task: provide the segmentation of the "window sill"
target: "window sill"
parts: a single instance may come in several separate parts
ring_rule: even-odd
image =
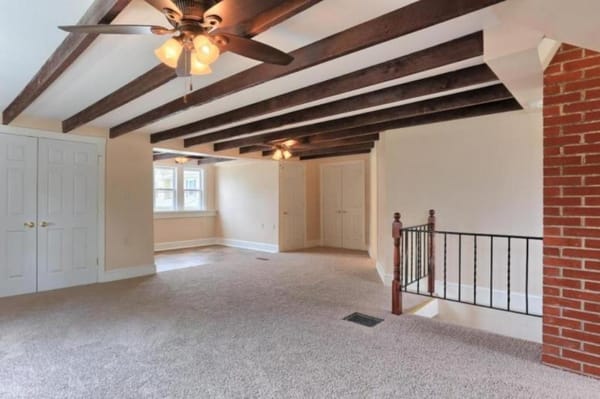
[[[213,217],[217,215],[217,210],[204,210],[202,211],[170,211],[154,212],[154,219],[173,219],[190,218],[209,217]]]

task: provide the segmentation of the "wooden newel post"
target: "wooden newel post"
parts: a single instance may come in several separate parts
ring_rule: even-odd
[[[393,258],[394,274],[392,285],[392,313],[396,315],[401,315],[402,313],[401,279],[402,279],[401,273],[402,247],[402,224],[400,220],[400,213],[396,212],[394,215],[394,219],[392,227],[392,234],[394,242]]]
[[[428,293],[433,294],[435,290],[435,248],[434,244],[435,234],[435,212],[432,208],[430,211],[429,209],[428,226],[428,286]]]

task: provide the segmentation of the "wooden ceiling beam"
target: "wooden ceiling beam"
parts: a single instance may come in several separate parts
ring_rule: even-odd
[[[67,68],[73,64],[76,60],[88,47],[94,41],[98,35],[94,34],[83,35],[70,33],[47,60],[22,91],[8,106],[2,113],[2,124],[9,124],[38,98],[52,83],[56,81]],[[77,23],[82,25],[95,24],[109,24],[132,0],[95,0]]]
[[[233,159],[226,158],[222,158],[206,157],[207,158],[199,159],[197,162],[198,165],[203,165],[214,164],[223,162],[232,161]]]
[[[483,88],[398,106],[339,119],[267,133],[221,142],[214,144],[214,150],[218,151],[245,146],[260,144],[282,139],[289,139],[362,126],[428,114],[511,98],[511,93],[501,84]],[[184,140],[184,146],[189,147],[195,145],[194,138]]]
[[[360,150],[344,152],[335,152],[326,154],[314,155],[308,155],[300,156],[300,161],[305,161],[324,158],[327,158],[343,156],[357,155],[364,154],[369,154],[371,151],[371,149],[368,149],[364,150]]]
[[[167,83],[177,77],[173,68],[160,64],[93,104],[62,122],[63,132],[68,132],[122,106]],[[258,35],[273,26],[307,9],[322,0],[285,0],[280,4],[244,23],[237,33],[249,38]]]
[[[338,154],[351,152],[358,151],[369,150],[374,147],[374,143],[373,142],[369,143],[366,143],[325,148],[320,149],[316,149],[304,151],[300,151],[293,153],[293,156],[300,156],[298,157],[307,156],[311,156],[329,154]]]
[[[243,71],[191,93],[186,96],[169,102],[111,128],[111,137],[115,137],[135,130],[175,113],[182,111],[269,81],[366,48],[421,30],[504,1],[505,0],[455,0],[451,1],[429,0],[420,0],[397,10],[363,23],[291,52],[294,59],[288,66],[274,65],[264,63]]]
[[[151,135],[151,142],[155,143],[184,136],[223,125],[241,121],[254,117],[264,115],[310,102],[407,76],[432,69],[448,65],[483,55],[483,35],[481,31],[473,34],[373,66],[271,98],[221,114],[160,132]]]
[[[374,134],[354,137],[340,140],[332,141],[327,142],[319,144],[301,144],[295,145],[290,148],[290,151],[294,154],[312,150],[343,146],[357,144],[363,144],[372,143],[379,140],[379,132]],[[271,156],[276,151],[272,148],[267,150],[263,150],[262,153],[263,156]],[[245,151],[247,153],[253,151]],[[242,147],[247,149],[249,147]],[[241,147],[240,152],[241,153],[242,148]]]
[[[452,90],[463,89],[472,86],[499,81],[497,77],[486,64],[476,66],[386,88],[311,107],[242,125],[237,126],[206,134],[187,139],[186,143],[203,144],[228,139],[257,132],[279,128],[289,125],[327,117],[373,107],[385,105],[411,99],[435,94]]]

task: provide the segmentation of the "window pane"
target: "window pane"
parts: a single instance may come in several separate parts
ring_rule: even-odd
[[[158,167],[154,169],[154,189],[175,189],[176,180],[175,173],[175,168],[170,168]]]
[[[202,198],[201,191],[184,191],[184,210],[198,210],[202,208]]]
[[[166,211],[175,210],[175,192],[170,190],[155,190],[154,201],[154,206],[155,210]]]
[[[198,170],[184,170],[184,190],[197,190],[201,188],[201,172]]]

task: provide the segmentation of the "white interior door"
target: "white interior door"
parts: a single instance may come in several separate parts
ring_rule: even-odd
[[[305,190],[305,169],[303,164],[299,163],[290,162],[281,165],[280,170],[280,186],[281,199],[280,203],[281,221],[281,231],[280,248],[284,251],[289,251],[304,248],[305,244],[306,217],[305,212],[306,201]]]
[[[322,182],[321,186],[322,192],[322,225],[323,238],[322,236],[323,245],[329,247],[342,247],[342,234],[343,230],[342,221],[342,166],[336,165],[327,165],[322,168]]]
[[[364,164],[361,162],[357,163],[345,164],[342,173],[342,224],[343,228],[342,237],[342,247],[348,249],[365,250],[365,179]]]
[[[92,144],[45,139],[39,139],[38,181],[38,291],[92,283],[97,282],[98,256],[97,240],[98,220],[97,192],[98,188],[98,159],[96,146]]]
[[[0,134],[0,296],[17,295],[36,291],[36,186],[37,142],[36,138]]]

